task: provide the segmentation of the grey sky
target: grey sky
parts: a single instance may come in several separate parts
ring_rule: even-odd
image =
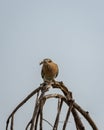
[[[42,81],[40,74],[41,67],[39,66],[39,62],[44,58],[48,57],[55,61],[59,66],[60,73],[57,80],[64,82],[73,93],[76,102],[89,112],[91,116],[94,120],[100,130],[104,130],[104,105],[103,101],[104,97],[104,36],[104,1],[102,0],[97,1],[97,0],[78,1],[78,0],[73,1],[69,0],[47,0],[41,1],[31,0],[1,0],[0,3],[0,64],[0,85],[1,89],[0,94],[1,98],[0,99],[0,128],[1,130],[5,129],[5,123],[8,116],[17,104],[21,101],[32,91],[39,86]],[[17,129],[24,129],[24,122],[20,119],[22,112],[24,117],[26,113],[25,105],[21,114],[17,114],[16,119],[19,120],[15,123],[23,125],[19,125]],[[27,105],[28,113],[26,115],[29,121],[29,111],[32,111],[32,102]]]

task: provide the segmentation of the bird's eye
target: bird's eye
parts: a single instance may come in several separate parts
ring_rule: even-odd
[[[48,63],[49,61],[49,63],[53,61],[49,60]]]

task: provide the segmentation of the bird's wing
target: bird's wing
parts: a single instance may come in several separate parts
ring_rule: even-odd
[[[42,67],[41,74],[42,78],[44,78],[44,74],[43,69]]]
[[[56,78],[58,76],[59,72],[58,65],[56,63],[57,69]]]

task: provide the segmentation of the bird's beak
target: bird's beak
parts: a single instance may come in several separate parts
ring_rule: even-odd
[[[43,60],[42,62],[41,60],[40,65],[43,64]]]

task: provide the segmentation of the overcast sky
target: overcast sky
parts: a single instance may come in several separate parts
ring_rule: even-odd
[[[0,96],[0,130],[5,130],[5,123],[7,118],[14,108],[31,92],[39,86],[42,81],[40,73],[41,69],[39,62],[43,59],[48,57],[58,64],[59,68],[59,75],[57,78],[58,81],[63,81],[66,86],[72,91],[75,100],[83,109],[88,111],[93,119],[100,130],[104,130],[104,65],[104,1],[102,0],[96,1],[98,0],[74,0],[76,1],[68,0],[5,0],[0,0],[0,65],[0,89],[1,87]],[[25,106],[16,114],[16,121],[15,125],[17,130],[22,130],[31,117],[31,113],[33,109],[34,103],[34,99],[32,100]],[[53,103],[51,108],[55,109],[54,108],[54,103]],[[51,109],[47,105],[46,109]],[[27,122],[25,122],[24,118],[26,118]],[[47,130],[51,128],[47,126]],[[70,122],[69,126],[73,124]]]

